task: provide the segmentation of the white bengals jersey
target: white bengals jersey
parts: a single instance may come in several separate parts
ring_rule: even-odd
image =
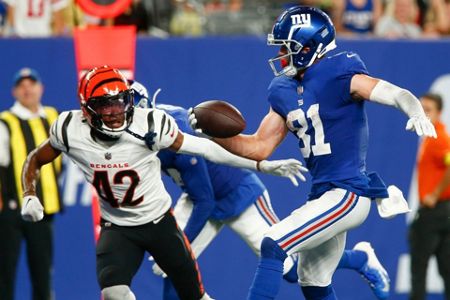
[[[96,189],[100,199],[101,217],[114,224],[122,226],[134,226],[144,224],[161,217],[171,206],[171,199],[164,186],[161,177],[160,162],[157,156],[157,149],[167,148],[172,145],[178,133],[178,128],[174,119],[161,110],[135,108],[133,120],[127,131],[123,133],[117,141],[108,143],[94,138],[91,134],[91,128],[85,120],[81,111],[77,110],[61,113],[57,121],[52,124],[50,135],[50,142],[53,147],[67,154],[83,172],[86,178]],[[150,131],[156,132],[154,150],[149,149],[143,140],[144,135]]]

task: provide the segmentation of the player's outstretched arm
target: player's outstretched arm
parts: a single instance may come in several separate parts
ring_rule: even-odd
[[[357,100],[367,99],[381,104],[393,106],[403,111],[409,118],[406,126],[406,130],[414,131],[420,136],[438,137],[433,125],[427,117],[418,99],[409,91],[386,81],[371,77],[367,75],[358,74],[352,77],[350,90],[352,97]]]
[[[286,177],[290,179],[295,186],[298,185],[296,177],[303,181],[307,180],[301,172],[307,172],[308,170],[304,167],[303,167],[301,162],[295,159],[278,160],[270,161],[265,160],[257,161],[238,156],[231,153],[226,150],[219,145],[207,139],[201,138],[187,134],[183,134],[180,130],[174,142],[168,149],[181,153],[202,156],[211,161],[217,163],[229,165],[234,167],[245,168],[252,170],[256,170],[268,174]]]
[[[231,138],[222,139],[218,138],[214,138],[214,141],[229,151],[237,155],[251,159],[258,160],[263,160],[268,158],[275,150],[285,137],[288,131],[287,127],[283,118],[271,109],[261,122],[259,128],[254,134],[250,135],[241,134]],[[196,123],[195,115],[191,110],[190,119],[191,126],[195,127]]]
[[[154,126],[143,138],[148,148],[155,151],[167,148],[180,153],[194,155],[199,155],[213,162],[228,165],[235,167],[261,171],[268,174],[287,177],[292,181],[294,185],[297,185],[296,176],[305,182],[305,178],[300,172],[307,172],[307,169],[303,167],[300,161],[293,159],[270,161],[264,160],[258,161],[238,156],[229,152],[217,144],[210,140],[183,133],[179,130],[175,120],[170,116],[160,110],[153,110],[153,117],[162,121],[154,122]]]
[[[43,218],[43,207],[36,195],[36,187],[40,172],[42,166],[53,161],[62,153],[52,147],[49,140],[46,140],[37,148],[28,155],[22,170],[22,180],[23,194],[22,209],[21,213],[24,220],[36,222]]]

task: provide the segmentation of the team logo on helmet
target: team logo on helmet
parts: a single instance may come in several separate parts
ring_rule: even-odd
[[[335,28],[330,18],[322,11],[316,8],[303,6],[296,6],[287,10],[278,18],[273,27],[272,31],[268,36],[267,43],[271,45],[280,47],[279,55],[269,60],[269,63],[273,71],[276,76],[285,75],[293,77],[301,70],[305,69],[312,65],[317,58],[320,58],[336,47],[335,40]],[[278,63],[282,69],[277,68]]]

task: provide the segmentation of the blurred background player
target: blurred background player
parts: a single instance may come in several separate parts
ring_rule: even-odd
[[[411,300],[424,300],[426,295],[426,275],[429,261],[432,255],[436,255],[439,272],[444,282],[446,299],[450,299],[450,265],[449,261],[450,255],[450,138],[441,119],[443,104],[442,98],[436,94],[427,94],[421,97],[421,102],[425,112],[429,116],[435,127],[438,135],[437,139],[425,137],[420,146],[418,158],[418,179],[420,207],[414,220],[410,227],[409,237],[411,256]]]
[[[418,135],[436,137],[435,129],[425,114],[417,98],[408,91],[385,81],[370,77],[364,64],[356,53],[343,52],[325,57],[327,53],[336,48],[335,39],[335,28],[328,15],[316,8],[297,6],[289,9],[279,16],[268,36],[268,44],[279,47],[279,55],[269,61],[276,77],[270,82],[268,99],[271,108],[254,134],[214,140],[232,152],[252,159],[264,159],[269,157],[290,131],[298,138],[301,152],[310,171],[313,185],[307,203],[270,228],[261,244],[261,258],[248,296],[249,300],[274,299],[279,291],[285,257],[299,252],[299,280],[306,300],[326,300],[337,299],[331,284],[333,273],[338,265],[345,247],[347,231],[360,225],[366,219],[370,209],[372,198],[389,198],[386,186],[376,173],[367,173],[365,160],[368,142],[368,124],[364,106],[366,98],[378,103],[397,107],[409,117],[406,129],[416,131]],[[195,115],[191,115],[192,125],[196,124]]]
[[[141,263],[145,252],[150,253],[173,282],[181,300],[210,300],[203,287],[197,264],[183,233],[177,225],[170,209],[171,200],[161,180],[159,159],[155,156],[160,149],[168,148],[181,153],[202,155],[213,161],[287,177],[294,181],[293,176],[302,177],[300,171],[306,171],[296,159],[258,162],[233,155],[211,141],[182,133],[173,118],[160,110],[134,109],[134,93],[123,74],[116,69],[104,66],[89,71],[80,79],[78,91],[81,110],[63,112],[53,124],[50,130],[50,137],[28,156],[23,169],[23,197],[22,216],[35,222],[43,219],[43,208],[37,196],[36,186],[40,169],[57,158],[62,152],[66,153],[83,172],[87,181],[95,187],[100,200],[102,230],[96,247],[97,269],[97,278],[105,300],[134,300],[135,296],[130,288],[131,282]]]
[[[228,226],[243,239],[256,255],[260,256],[260,246],[264,235],[273,224],[280,221],[273,210],[267,189],[255,173],[250,171],[216,164],[197,156],[175,153],[171,151],[162,150],[158,153],[162,170],[173,179],[176,184],[180,186],[183,191],[175,206],[174,214],[178,224],[183,230],[191,244],[194,255],[198,257],[215,238],[224,226]],[[369,243],[361,242],[356,245],[354,249],[345,251],[338,267],[356,270],[368,281],[376,296],[380,299],[384,299],[385,292],[381,290],[384,286],[383,280],[387,278],[387,272],[381,267],[375,254]],[[196,134],[189,125],[188,111],[181,107],[169,105],[156,105],[157,109],[162,109],[175,119],[180,129],[185,133]],[[147,102],[150,108],[155,107],[155,95],[150,103],[146,88],[135,80],[131,86],[134,90],[136,99],[140,106],[147,107]],[[294,283],[298,281],[296,255],[286,258],[284,263],[283,276],[288,282]],[[163,300],[178,300],[170,280],[165,278]],[[153,268],[156,275],[162,275],[161,269],[155,264]]]
[[[62,35],[65,27],[64,21],[63,10],[68,4],[68,0],[42,0],[38,1],[24,0],[5,0],[7,7],[7,27],[5,35],[9,36],[28,37],[49,37],[53,35]]]
[[[376,24],[382,13],[382,0],[335,0],[333,3],[333,12],[332,10],[333,20],[338,34],[352,35],[359,34],[372,34]]]
[[[22,188],[20,175],[26,156],[48,137],[49,128],[58,115],[55,108],[41,105],[44,88],[39,75],[35,69],[23,68],[14,75],[12,92],[15,102],[9,110],[0,113],[0,179],[2,204],[0,206],[0,300],[13,300],[17,265],[23,240],[26,242],[26,249],[27,261],[30,273],[33,300],[52,300],[51,277],[53,266],[53,216],[62,209],[58,188],[57,179],[61,166],[61,162],[58,158],[54,163],[43,168],[42,172],[43,177],[37,184],[37,195],[42,201],[44,217],[40,222],[31,223],[21,219],[20,209],[23,204],[21,200]]]

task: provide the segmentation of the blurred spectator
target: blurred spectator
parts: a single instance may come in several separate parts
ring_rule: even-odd
[[[447,15],[446,5],[445,0],[431,0],[427,9],[425,13],[423,24],[424,32],[427,36],[438,36],[442,34],[446,34],[448,32],[449,24],[449,19],[450,15]]]
[[[373,33],[376,24],[382,13],[382,5],[381,0],[335,0],[333,3],[333,12],[332,14],[334,23],[339,34],[353,35],[354,34],[366,34]]]
[[[77,3],[73,0],[69,0],[69,4],[63,9],[64,21],[64,32],[69,35],[73,34],[74,28],[85,28],[91,26],[99,26],[103,21],[101,18],[92,16],[85,13]]]
[[[3,111],[0,115],[0,183],[3,202],[0,211],[0,300],[13,300],[16,276],[16,270],[21,252],[22,243],[26,242],[26,253],[32,288],[32,300],[49,300],[53,299],[51,288],[53,249],[53,216],[61,210],[57,179],[61,165],[60,158],[54,163],[46,165],[41,172],[41,178],[35,187],[44,207],[44,218],[39,222],[34,223],[23,220],[21,214],[22,199],[21,173],[27,154],[48,138],[50,125],[57,119],[58,113],[54,108],[42,106],[41,101],[44,89],[39,74],[34,70],[27,68],[23,68],[14,76],[12,92],[15,102],[9,110]]]
[[[125,11],[125,12],[113,19],[112,22],[113,25],[134,25],[138,33],[147,33],[150,25],[149,22],[149,18],[145,6],[141,0],[132,0],[131,4]]]
[[[229,0],[228,6],[228,10],[231,12],[238,12],[242,10],[243,6],[243,1],[241,0]]]
[[[2,0],[0,0],[0,36],[2,36],[4,35],[4,31],[6,22],[6,16],[7,8],[6,3]]]
[[[224,2],[221,1],[223,0],[210,0],[205,3],[205,13],[208,14],[219,12],[222,12],[227,10],[227,7]]]
[[[424,110],[435,126],[437,134],[437,139],[427,137],[423,140],[419,150],[418,161],[418,180],[420,207],[414,220],[410,227],[409,237],[411,256],[411,300],[424,300],[426,296],[426,275],[429,260],[433,254],[437,259],[439,271],[444,281],[446,299],[450,299],[450,172],[450,138],[441,119],[443,104],[442,98],[438,95],[432,94],[426,94],[421,99]]]
[[[197,8],[191,2],[184,0],[177,0],[177,7],[175,12],[171,20],[170,25],[170,30],[171,34],[179,36],[199,36],[203,34],[203,22],[202,17]]]
[[[168,36],[170,21],[174,12],[175,8],[174,1],[164,0],[142,0],[147,12],[148,12],[150,28],[150,34],[153,34],[153,32],[156,32],[158,36],[160,32],[165,32]]]
[[[61,35],[64,31],[64,19],[62,9],[68,5],[67,0],[4,0],[7,4],[7,35],[22,37],[48,37],[52,35]]]
[[[376,25],[375,30],[375,34],[382,37],[391,38],[417,38],[422,35],[422,31],[419,25],[415,24],[418,14],[418,8],[416,2],[413,0],[392,0],[388,5],[385,12]]]

